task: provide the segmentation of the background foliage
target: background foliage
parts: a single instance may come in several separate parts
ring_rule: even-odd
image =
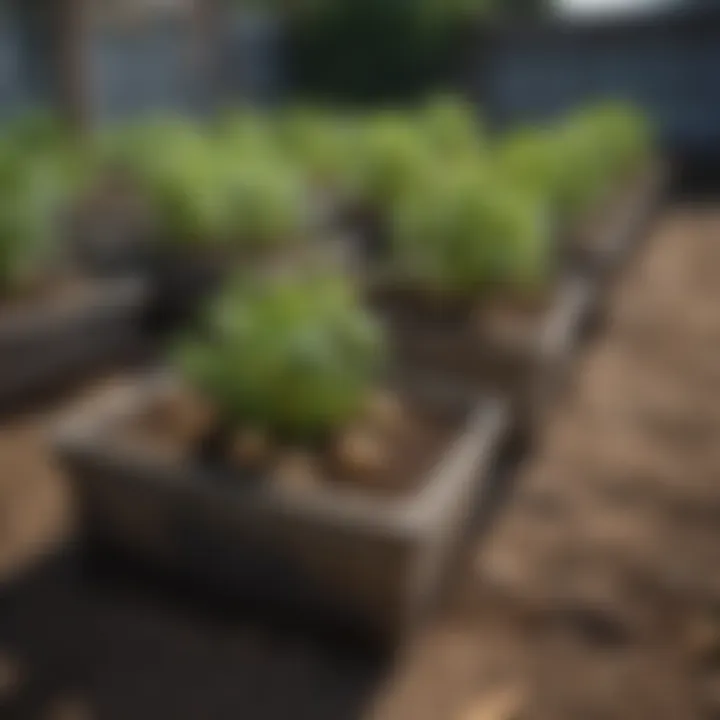
[[[358,103],[411,100],[442,87],[456,86],[468,65],[468,54],[476,50],[477,36],[482,20],[500,15],[535,12],[545,4],[543,0],[301,0],[289,6],[278,0],[273,4],[288,8],[289,66],[291,70],[291,85],[300,94],[311,97]]]

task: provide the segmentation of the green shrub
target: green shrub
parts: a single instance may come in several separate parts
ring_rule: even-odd
[[[297,163],[305,172],[311,184],[336,191],[342,195],[349,191],[350,175],[353,154],[358,140],[358,122],[349,116],[331,113],[318,108],[302,107],[294,107],[282,113],[277,123],[277,144],[280,152]]]
[[[10,293],[33,281],[48,267],[55,254],[59,253],[57,229],[61,211],[67,198],[61,172],[51,172],[44,163],[27,161],[22,165],[16,165],[11,182],[5,176],[0,188],[0,293]]]
[[[249,251],[270,249],[288,245],[308,238],[311,222],[308,192],[302,172],[295,166],[280,158],[260,157],[236,158],[228,155],[223,162],[219,191],[226,214],[224,221],[226,234],[235,246]]]
[[[220,190],[220,178],[213,146],[205,136],[190,123],[178,119],[170,118],[153,120],[128,126],[109,136],[103,152],[107,164],[121,169],[127,174],[150,207],[159,234],[163,240],[182,243],[215,243],[222,240],[225,234],[226,210]]]
[[[225,148],[233,148],[236,153],[246,154],[268,154],[276,152],[275,119],[268,113],[252,108],[237,108],[223,114],[213,129],[216,136]]]
[[[399,112],[386,111],[371,116],[364,122],[354,149],[350,174],[355,192],[363,203],[383,212],[388,210],[412,187],[435,171],[437,160],[428,143],[408,116]]]
[[[646,161],[651,148],[651,132],[648,120],[639,112],[630,106],[617,103],[606,103],[582,109],[569,118],[567,126],[579,134],[584,133],[588,147],[588,155],[592,160],[602,181],[610,183],[637,169],[639,165]]]
[[[560,210],[563,204],[564,185],[566,172],[559,156],[559,144],[556,137],[550,129],[533,128],[519,130],[502,139],[494,151],[494,169],[502,179],[522,191],[544,196]]]
[[[34,281],[62,255],[66,225],[72,208],[91,181],[93,169],[91,148],[72,135],[62,122],[50,113],[37,111],[20,115],[0,125],[0,293],[12,292]]]
[[[280,242],[300,237],[307,230],[308,220],[307,192],[299,169],[280,154],[273,132],[262,116],[249,113],[226,118],[213,132],[202,132],[192,124],[173,119],[146,123],[127,128],[111,140],[107,154],[110,163],[125,169],[148,204],[162,239],[168,242],[186,244],[228,245],[240,250],[254,250],[276,245]]]
[[[646,122],[639,113],[622,106],[602,105],[584,109],[572,115],[557,125],[544,128],[523,130],[513,133],[501,141],[494,153],[494,164],[499,175],[516,187],[547,199],[551,204],[558,219],[563,222],[573,222],[597,205],[609,192],[646,161],[650,150],[650,135]]]
[[[400,276],[428,287],[454,293],[473,293],[489,285],[534,285],[547,279],[550,258],[549,225],[544,205],[482,172],[465,170],[436,178],[433,182],[417,185],[397,206],[394,213],[393,264]]]
[[[186,379],[214,403],[226,423],[273,433],[287,440],[311,441],[323,438],[343,427],[360,409],[382,359],[382,343],[378,327],[361,307],[352,290],[341,278],[328,276],[298,278],[245,278],[227,289],[211,310],[208,331],[204,338],[185,341],[178,350],[177,361]]]
[[[73,142],[72,136],[67,126],[56,116],[50,112],[42,110],[37,110],[21,114],[3,123],[0,131],[3,147],[3,155],[8,151],[17,154],[18,158],[26,159],[33,157],[45,157],[56,153],[69,147]]]
[[[473,158],[479,158],[486,148],[484,132],[471,104],[454,95],[439,95],[430,99],[420,110],[417,115],[417,120],[421,133],[433,150],[439,154],[441,160]]]

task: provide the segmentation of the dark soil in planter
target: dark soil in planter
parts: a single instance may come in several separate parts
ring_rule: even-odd
[[[202,403],[180,389],[119,430],[121,441],[142,447],[152,453],[172,456],[210,470],[215,482],[232,485],[266,482],[291,490],[310,489],[330,485],[339,490],[345,489],[385,496],[400,495],[416,490],[441,457],[464,420],[463,413],[440,412],[412,398],[386,393],[377,395],[377,408],[367,420],[334,437],[303,445],[217,424]]]

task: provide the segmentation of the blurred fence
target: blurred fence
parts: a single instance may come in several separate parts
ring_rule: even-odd
[[[145,24],[119,30],[114,28],[102,29],[93,33],[89,58],[92,80],[92,93],[95,116],[101,121],[118,119],[156,111],[175,111],[194,114],[207,112],[223,105],[242,101],[265,102],[276,96],[280,88],[280,47],[279,26],[268,16],[236,12],[225,16],[212,34],[200,38],[192,20],[180,17],[160,18]]]
[[[22,104],[28,88],[27,81],[23,76],[23,66],[21,54],[21,34],[18,26],[5,4],[0,4],[0,113],[5,112]]]
[[[557,21],[526,27],[507,28],[488,34],[476,65],[474,89],[492,123],[499,127],[539,122],[583,103],[603,98],[633,100],[648,111],[656,123],[665,145],[670,151],[685,156],[720,152],[720,7],[712,8],[621,22],[570,23]]]
[[[43,7],[40,0],[26,0],[22,5],[16,0],[0,0],[0,115],[6,115],[30,105],[50,101],[53,95],[53,76],[56,64],[53,59],[55,45],[52,33],[53,16],[47,5]]]
[[[202,113],[222,105],[244,101],[265,102],[276,96],[281,88],[281,49],[279,24],[270,17],[255,13],[236,11],[224,16],[206,37],[198,30],[196,17],[175,13],[151,15],[125,23],[91,22],[87,40],[85,83],[89,109],[95,121],[104,122],[157,112],[174,111],[193,114]],[[36,104],[53,104],[59,90],[58,23],[47,0],[0,0],[0,115],[6,115]]]
[[[510,26],[468,38],[476,48],[471,62],[464,58],[473,92],[493,125],[502,127],[538,122],[586,102],[608,97],[633,100],[645,108],[656,121],[667,148],[678,153],[697,156],[720,155],[720,5],[706,9],[625,22],[583,23],[551,22]],[[226,10],[205,36],[198,32],[197,17],[180,13],[152,14],[128,23],[92,23],[88,39],[86,82],[93,116],[101,122],[164,111],[199,113],[246,100],[264,103],[284,94],[286,78],[293,78],[292,92],[305,91],[298,66],[323,67],[326,74],[315,83],[323,89],[343,82],[344,65],[336,58],[348,53],[349,41],[338,44],[338,37],[320,53],[313,39],[314,64],[297,47],[296,29],[286,33],[277,19],[258,12]],[[52,102],[58,89],[57,22],[50,9],[60,5],[52,0],[0,0],[0,115],[36,102]],[[387,82],[371,48],[364,45],[362,63],[357,52],[352,57],[360,75],[394,88],[409,77],[405,72]],[[451,45],[463,46],[457,37]],[[349,22],[348,35],[356,28]],[[390,37],[388,47],[398,44]]]

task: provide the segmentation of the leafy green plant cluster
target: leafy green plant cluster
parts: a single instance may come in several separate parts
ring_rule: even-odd
[[[420,112],[418,126],[430,131],[419,135],[435,151],[426,174],[415,168],[412,181],[405,182],[405,192],[392,198],[392,262],[399,275],[450,292],[465,292],[496,284],[525,287],[550,280],[556,251],[551,240],[552,231],[578,220],[645,165],[650,147],[650,132],[644,119],[635,111],[624,106],[605,105],[582,110],[554,126],[521,130],[493,144],[483,141],[482,134],[471,131],[471,112],[460,105],[446,105],[441,101]]]
[[[60,230],[63,214],[87,180],[86,157],[63,127],[49,115],[37,113],[12,119],[0,128],[0,293],[11,293],[37,278],[61,254]]]
[[[291,108],[276,119],[275,126],[276,139],[278,150],[297,163],[306,173],[309,182],[314,186],[335,191],[339,196],[349,192],[349,160],[355,151],[358,139],[359,125],[357,118],[317,108],[301,106]]]
[[[620,104],[608,104],[582,110],[570,118],[565,131],[577,140],[579,153],[584,152],[585,167],[591,172],[602,189],[621,179],[627,174],[637,169],[647,158],[650,149],[651,131],[646,119],[631,108]]]
[[[187,381],[211,400],[225,423],[270,433],[288,440],[311,441],[322,439],[351,420],[360,409],[382,361],[383,345],[379,328],[362,307],[351,286],[339,276],[323,275],[293,277],[273,276],[240,279],[226,290],[211,309],[205,336],[185,341],[178,350],[178,364]]]
[[[487,145],[483,131],[471,107],[460,100],[450,96],[436,96],[418,108],[384,108],[373,113],[343,114],[314,113],[305,109],[291,113],[280,122],[282,139],[291,138],[291,153],[313,178],[321,178],[340,195],[369,210],[382,214],[390,212],[393,206],[410,188],[449,165],[473,165],[483,162]]]
[[[107,163],[124,171],[131,179],[150,207],[160,235],[178,242],[211,242],[218,238],[223,228],[223,214],[219,196],[216,168],[212,160],[208,141],[196,127],[178,120],[155,120],[123,128],[109,137],[105,148]]]
[[[159,236],[168,241],[194,245],[229,245],[244,250],[255,250],[277,245],[306,233],[308,222],[307,189],[300,168],[279,152],[273,135],[264,129],[260,117],[249,116],[226,118],[216,132],[208,132],[186,122],[170,119],[123,129],[108,142],[107,157],[110,163],[123,169],[149,205]]]
[[[501,183],[487,172],[464,170],[418,186],[396,206],[393,218],[393,262],[400,275],[423,286],[453,293],[471,293],[495,284],[532,285],[542,282],[548,277],[551,245],[550,229],[545,206],[534,198]]]
[[[101,150],[104,165],[121,169],[130,177],[151,210],[160,236],[185,244],[228,244],[241,249],[263,249],[308,236],[313,218],[308,210],[317,189],[328,190],[332,196],[386,214],[408,188],[438,170],[438,163],[477,161],[484,143],[471,108],[453,98],[439,97],[414,112],[407,110],[383,110],[373,113],[343,114],[316,107],[292,107],[276,113],[244,110],[228,114],[208,129],[177,118],[160,118],[120,128],[103,139]]]
[[[495,153],[495,165],[499,174],[513,185],[545,198],[552,208],[558,222],[565,223],[576,221],[646,161],[651,147],[651,132],[646,119],[632,108],[617,104],[606,104],[583,109],[554,126],[521,130],[505,138],[499,143]]]
[[[487,138],[476,111],[469,102],[451,95],[438,95],[433,97],[419,110],[417,122],[430,147],[446,161],[454,159],[479,159],[487,148]]]
[[[355,194],[364,205],[382,212],[388,211],[410,188],[436,168],[430,146],[422,137],[417,127],[404,114],[387,111],[366,119],[360,131],[350,170]]]

